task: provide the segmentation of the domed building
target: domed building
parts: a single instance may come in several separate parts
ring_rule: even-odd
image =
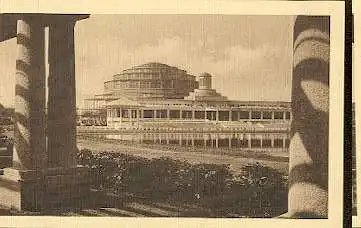
[[[222,123],[223,129],[228,129],[240,127],[249,128],[248,123],[261,123],[270,125],[274,124],[288,128],[291,118],[289,102],[242,101],[238,101],[230,100],[212,88],[212,75],[208,73],[203,73],[198,76],[198,82],[195,76],[189,74],[185,71],[165,64],[152,62],[124,70],[118,74],[113,76],[113,79],[104,83],[104,94],[98,95],[91,99],[87,100],[92,108],[107,109],[107,126],[112,128],[125,129],[131,128],[140,129],[158,129],[162,126],[173,126],[173,128],[193,128],[204,129],[205,126],[210,127],[219,127],[218,123]]]
[[[104,83],[104,88],[105,92],[113,95],[114,96],[124,96],[128,98],[136,100],[151,99],[182,99],[199,86],[195,76],[188,74],[186,71],[160,63],[152,62],[127,69],[116,75],[114,75],[112,80]]]

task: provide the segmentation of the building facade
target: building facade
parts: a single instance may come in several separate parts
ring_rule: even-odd
[[[205,73],[198,76],[198,82],[195,76],[189,74],[185,71],[162,63],[148,63],[143,65],[134,67],[123,71],[119,74],[113,76],[113,80],[104,83],[104,94],[100,94],[91,99],[87,99],[88,104],[87,108],[95,110],[106,109],[106,119],[108,128],[123,129],[132,129],[155,130],[163,128],[169,128],[173,130],[186,129],[216,131],[224,131],[236,129],[268,131],[268,129],[288,131],[291,118],[290,102],[243,101],[230,100],[212,88],[212,75]]]

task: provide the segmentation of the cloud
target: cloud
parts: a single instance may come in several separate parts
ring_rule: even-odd
[[[211,59],[206,60],[203,64],[211,74],[215,75],[214,83],[216,88],[231,99],[242,100],[290,100],[290,96],[292,60],[291,51],[286,47],[279,46],[263,45],[254,49],[237,46],[230,47],[225,50],[225,58],[214,61]]]
[[[111,80],[112,76],[127,68],[148,62],[157,61],[181,68],[192,74],[197,75],[203,72],[208,72],[214,75],[214,87],[222,93],[232,99],[243,100],[290,100],[292,45],[292,26],[287,16],[244,16],[232,15],[228,16],[220,15],[213,16],[209,15],[113,15],[109,16],[99,15],[93,15],[89,19],[77,23],[75,30],[76,69],[77,99],[78,105],[82,105],[84,98],[98,93],[102,93],[104,81]],[[3,85],[0,92],[0,102],[14,104],[14,94],[16,47],[16,40],[14,39],[0,44],[0,61],[4,64],[0,69]]]

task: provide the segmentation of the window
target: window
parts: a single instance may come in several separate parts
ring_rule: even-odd
[[[272,112],[268,111],[264,111],[266,112],[263,112],[263,119],[272,119]]]
[[[182,111],[182,118],[185,119],[192,119],[192,111],[191,111],[186,110]]]
[[[238,111],[232,111],[232,121],[237,121],[238,119]]]
[[[137,118],[137,110],[131,110],[131,117],[133,118]]]
[[[154,111],[152,110],[144,110],[143,113],[143,118],[153,118]]]
[[[156,118],[167,118],[167,110],[156,110]]]
[[[207,111],[207,119],[210,120],[216,120],[216,111]]]
[[[249,111],[241,111],[239,112],[240,114],[240,119],[249,119]]]
[[[229,119],[229,111],[219,111],[219,121],[228,121]]]
[[[287,120],[290,120],[291,115],[290,112],[287,111],[286,114],[286,116],[285,116]]]
[[[173,119],[179,119],[180,117],[180,110],[170,110],[170,118]]]
[[[283,146],[283,140],[281,139],[274,139],[274,147],[277,148],[282,148]]]
[[[279,119],[277,120],[282,119],[283,119],[283,112],[274,112],[274,119]]]
[[[128,110],[122,110],[122,118],[129,118],[129,115]]]
[[[261,112],[259,111],[253,111],[252,114],[252,119],[261,119]]]
[[[205,117],[205,112],[203,111],[195,111],[195,119],[204,119]]]

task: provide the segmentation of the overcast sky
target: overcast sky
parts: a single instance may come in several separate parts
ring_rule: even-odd
[[[293,16],[259,16],[205,15],[92,15],[89,19],[78,22],[75,28],[77,97],[78,106],[82,106],[84,98],[103,91],[103,82],[110,79],[122,70],[140,64],[157,61],[178,67],[196,75],[206,71],[214,76],[214,88],[231,99],[242,100],[261,100],[290,101],[291,94],[292,52],[292,34]],[[0,73],[1,77],[0,102],[7,106],[13,106],[14,100],[14,84],[16,49],[16,39],[0,43]]]

